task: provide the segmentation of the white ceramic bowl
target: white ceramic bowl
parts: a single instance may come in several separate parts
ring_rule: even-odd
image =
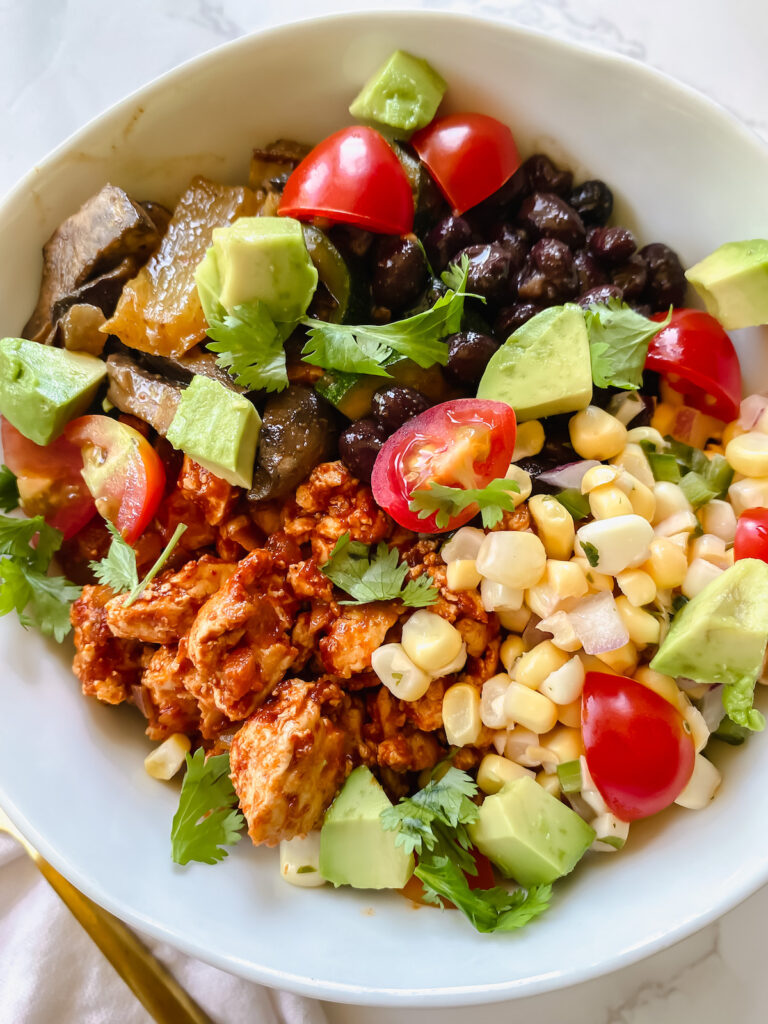
[[[458,914],[413,908],[395,894],[294,889],[279,880],[276,851],[252,849],[246,839],[222,865],[179,868],[171,864],[168,833],[178,791],[149,779],[141,764],[149,746],[136,710],[108,708],[81,697],[65,651],[22,629],[10,617],[0,620],[4,672],[0,692],[0,801],[47,857],[82,890],[136,926],[216,965],[265,983],[339,1001],[378,1004],[456,1005],[532,994],[614,970],[683,937],[733,906],[768,879],[765,809],[768,737],[756,737],[726,762],[723,788],[711,807],[701,812],[670,811],[633,828],[631,843],[621,855],[594,857],[558,886],[550,913],[518,934],[480,937]],[[605,178],[617,193],[620,221],[632,223],[644,241],[667,240],[689,264],[725,240],[768,235],[768,153],[748,131],[706,100],[637,64],[571,46],[512,27],[446,14],[411,13],[343,16],[269,31],[229,44],[171,73],[97,119],[32,171],[0,207],[0,332],[11,335],[22,326],[37,296],[41,245],[56,225],[108,179],[138,197],[171,202],[195,172],[234,183],[246,179],[250,147],[282,135],[314,142],[349,121],[346,107],[362,81],[393,48],[404,47],[432,61],[450,83],[447,106],[490,112],[511,125],[525,154],[542,147],[584,175]],[[742,339],[749,378],[768,381],[756,333]]]

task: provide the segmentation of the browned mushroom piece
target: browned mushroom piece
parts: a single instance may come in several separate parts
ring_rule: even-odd
[[[198,344],[183,355],[166,357],[142,354],[140,358],[143,364],[166,379],[177,380],[185,384],[191,382],[193,375],[198,375],[208,377],[241,394],[245,394],[248,390],[236,384],[234,378],[218,363],[216,355]]]
[[[263,148],[254,148],[250,165],[249,184],[253,190],[268,192],[280,192],[287,176],[310,151],[310,147],[292,140],[279,139]]]
[[[43,248],[43,275],[37,306],[22,332],[24,337],[40,341],[48,339],[54,324],[54,306],[86,283],[114,269],[130,255],[140,267],[159,243],[160,234],[154,222],[142,207],[136,203],[119,187],[107,183],[100,191],[85,202],[82,207],[59,226]],[[78,301],[92,301],[88,299],[80,297]]]
[[[151,372],[126,356],[117,353],[108,357],[106,363],[109,385],[107,399],[122,412],[130,414],[149,424],[161,435],[165,436],[178,407],[182,391],[181,385],[173,383],[162,376]]]

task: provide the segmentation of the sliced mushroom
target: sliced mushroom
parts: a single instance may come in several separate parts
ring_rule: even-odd
[[[41,287],[36,307],[22,334],[33,340],[45,340],[53,326],[54,305],[89,281],[112,270],[128,256],[133,256],[140,266],[159,243],[159,233],[153,221],[141,206],[133,202],[123,190],[108,183],[98,193],[87,200],[79,210],[60,225],[43,248],[44,265]]]
[[[290,385],[286,390],[269,398],[264,411],[252,487],[247,499],[255,503],[285,496],[303,480],[318,463],[332,456],[336,446],[337,426],[333,409],[313,389],[299,385]]]
[[[183,387],[145,369],[121,353],[108,356],[106,363],[109,385],[107,399],[121,411],[135,416],[150,425],[164,437],[178,407]]]
[[[176,357],[166,357],[141,354],[141,362],[164,377],[173,379],[187,384],[195,374],[208,377],[241,394],[246,393],[247,389],[240,387],[225,369],[219,366],[215,354],[198,345],[183,355]]]
[[[67,310],[76,305],[87,304],[99,308],[107,319],[113,314],[125,283],[136,275],[141,263],[133,256],[127,256],[117,266],[85,283],[54,303],[51,315],[54,327]]]
[[[262,148],[254,148],[250,167],[249,184],[252,189],[256,190],[281,192],[287,177],[309,152],[311,147],[291,140],[280,139]]]

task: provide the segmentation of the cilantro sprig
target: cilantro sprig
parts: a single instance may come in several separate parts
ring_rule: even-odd
[[[250,390],[264,389],[269,392],[281,391],[288,386],[284,341],[295,327],[294,323],[286,324],[274,322],[262,302],[255,301],[237,306],[229,314],[221,306],[209,317],[207,332],[209,339],[206,346],[217,355],[217,363],[232,375],[239,385]]]
[[[168,543],[154,564],[140,582],[138,575],[135,551],[123,538],[111,522],[107,522],[107,527],[112,537],[110,548],[106,557],[98,561],[92,561],[89,566],[100,583],[110,587],[117,593],[129,593],[123,606],[128,607],[134,603],[148,585],[163,568],[185,530],[187,524],[179,524]]]
[[[399,555],[396,549],[390,550],[385,542],[380,542],[372,556],[369,546],[357,541],[352,541],[349,533],[345,533],[337,541],[328,561],[321,567],[321,571],[338,587],[350,594],[354,600],[339,602],[343,604],[362,604],[376,601],[399,599],[409,607],[425,607],[434,603],[438,598],[438,592],[427,573],[405,583],[409,567],[404,563],[399,563]]]
[[[433,772],[433,778],[423,789],[382,812],[381,823],[385,830],[396,831],[395,843],[418,857],[415,875],[423,882],[427,901],[443,906],[446,899],[455,904],[480,932],[510,931],[520,928],[547,909],[551,898],[551,886],[543,885],[511,892],[501,887],[471,890],[466,875],[475,876],[478,870],[471,852],[472,844],[466,827],[477,819],[479,811],[473,800],[478,787],[467,773],[451,767],[439,779]]]
[[[660,323],[652,321],[614,297],[606,303],[592,304],[584,312],[589,339],[593,383],[602,388],[611,386],[627,389],[637,390],[642,384],[642,373],[651,339],[670,322],[671,309],[666,319]]]
[[[391,377],[385,366],[394,353],[409,358],[423,368],[436,364],[445,365],[448,359],[448,347],[442,339],[460,329],[464,305],[469,267],[469,259],[464,255],[459,265],[451,265],[441,277],[448,289],[428,310],[405,319],[382,325],[348,325],[322,322],[307,317],[302,321],[309,329],[302,356],[305,361],[325,369],[348,373]]]
[[[193,860],[209,864],[213,864],[225,858],[229,853],[221,847],[237,843],[241,837],[240,833],[245,823],[243,816],[237,807],[238,799],[229,777],[230,765],[228,753],[206,758],[204,750],[200,748],[192,756],[186,755],[187,770],[182,785],[178,808],[173,819],[171,831],[172,857],[174,862],[184,865]]]
[[[419,519],[427,519],[435,512],[435,524],[440,529],[445,528],[453,518],[471,506],[476,506],[481,514],[484,528],[492,528],[502,520],[504,511],[514,511],[515,503],[512,492],[519,493],[519,486],[515,481],[508,479],[496,479],[482,489],[461,488],[444,485],[431,481],[427,488],[413,490],[409,504],[409,510],[418,513]]]
[[[48,576],[47,572],[54,554],[61,546],[62,534],[46,524],[42,517],[38,516],[28,519],[0,516],[0,617],[15,610],[23,627],[34,626],[60,643],[70,631],[70,609],[72,602],[79,597],[81,589],[61,576]]]
[[[0,509],[4,512],[10,512],[19,507],[19,493],[16,476],[7,466],[3,465],[0,469]]]

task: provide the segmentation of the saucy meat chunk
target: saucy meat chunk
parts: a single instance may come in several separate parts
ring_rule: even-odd
[[[108,625],[106,606],[114,594],[110,587],[100,586],[84,586],[81,597],[72,604],[71,614],[76,652],[73,664],[73,671],[82,684],[83,693],[110,704],[118,704],[130,698],[132,687],[140,683],[142,670],[146,661],[144,645],[135,639],[130,640],[115,638]]]

